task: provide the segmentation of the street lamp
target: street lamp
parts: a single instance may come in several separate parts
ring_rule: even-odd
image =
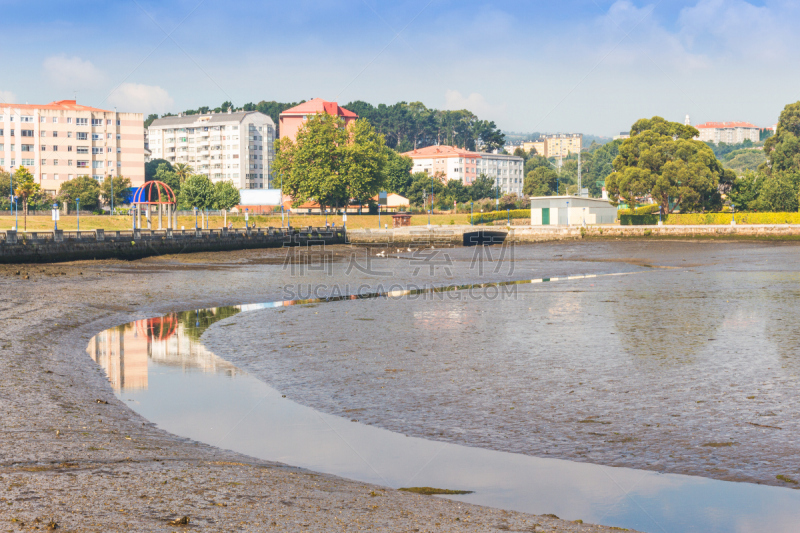
[[[79,207],[80,197],[76,198],[76,207],[77,227],[77,231],[80,231],[80,224],[79,211]]]
[[[731,225],[735,225],[735,206],[732,202],[731,204],[732,212],[732,218]]]
[[[54,202],[53,207],[52,216],[54,223],[54,231],[57,231],[57,223],[59,219],[58,204]]]
[[[474,211],[474,201],[471,201],[471,214],[470,221],[471,225],[474,225],[473,215]]]
[[[567,222],[568,227],[570,224],[570,217],[569,206],[569,202],[567,199],[566,204]]]
[[[197,232],[198,227],[197,208],[196,206],[193,206],[193,208],[195,216],[195,229]]]
[[[12,195],[13,206],[12,206],[15,216],[15,225],[14,227],[15,231],[18,231],[18,202],[17,204],[18,197],[14,195]]]

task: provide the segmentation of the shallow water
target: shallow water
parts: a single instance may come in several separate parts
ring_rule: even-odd
[[[472,490],[476,493],[454,499],[537,513],[554,513],[567,518],[650,531],[792,531],[800,516],[800,491],[620,468],[527,456],[410,437],[321,412],[290,401],[268,385],[209,352],[200,337],[213,322],[208,335],[215,342],[235,334],[240,352],[254,356],[244,367],[264,358],[264,350],[250,352],[248,342],[273,335],[276,331],[292,333],[291,325],[261,314],[290,310],[281,303],[189,312],[135,323],[99,334],[90,345],[90,354],[106,369],[120,397],[140,413],[168,431],[251,455],[390,486],[433,486]],[[355,305],[408,305],[409,295],[399,298],[330,303],[316,308],[296,307],[290,311],[303,314],[305,333],[322,327],[334,331],[343,326],[330,317],[313,324],[313,314],[339,306],[336,316],[352,312]],[[426,310],[443,302],[416,300],[411,331],[431,329],[441,335],[445,324],[457,323],[464,314]],[[557,281],[552,284],[520,285],[516,288],[552,290],[557,286],[558,304],[558,318],[563,321],[571,307],[562,310],[564,294],[579,295],[590,286],[623,279],[623,277]],[[288,391],[305,394],[317,387],[337,410],[348,404],[325,388],[331,382],[352,380],[354,370],[339,362],[343,372],[326,376],[325,383],[305,381],[315,373],[304,373],[304,384],[289,383]],[[381,310],[369,307],[357,315],[359,330],[349,331],[343,342],[368,344],[376,340],[372,317],[381,316]],[[414,429],[435,427],[438,421],[422,425],[441,410],[435,405],[421,413],[396,412],[380,418]],[[674,317],[681,331],[694,327],[708,338],[708,319],[719,328],[719,318],[707,309],[695,315]],[[355,412],[359,420],[375,423],[369,417],[392,406],[391,398],[381,396]],[[417,358],[410,365],[419,375],[432,370],[435,377],[422,384],[438,394],[445,380]],[[441,417],[458,430],[465,417],[459,404],[445,407]],[[677,343],[681,353],[697,359],[696,345],[704,345],[685,334]],[[609,420],[594,411],[581,426],[606,427]],[[266,382],[295,375],[291,369],[271,369]],[[469,300],[470,304],[507,305],[524,300]],[[468,321],[473,329],[486,329],[496,317]],[[454,440],[465,439],[474,446],[475,433],[454,431]],[[637,346],[634,331],[616,347]],[[488,428],[486,439],[494,441],[488,417],[475,425]],[[523,433],[530,413],[511,425]],[[625,313],[632,317],[644,316],[647,305]],[[513,360],[494,360],[493,365],[518,367]],[[356,366],[368,369],[371,361],[363,357]],[[624,283],[640,283],[637,276],[624,276]],[[350,384],[362,388],[377,377]],[[511,314],[506,307],[498,316],[506,320]],[[397,375],[399,371],[388,372],[381,359],[382,373]],[[612,368],[609,380],[622,379]],[[671,362],[654,364],[660,371]],[[590,341],[597,341],[597,332],[589,333]],[[453,436],[430,435],[442,441]],[[411,384],[403,382],[396,390],[401,391]],[[471,346],[479,352],[482,346],[472,341]],[[565,399],[554,397],[552,403],[564,403]],[[538,422],[544,429],[555,423]],[[575,328],[561,330],[567,337]],[[315,350],[294,350],[301,355]],[[260,310],[277,305],[284,309]],[[480,308],[474,313],[492,315]],[[246,331],[250,338],[238,337]]]

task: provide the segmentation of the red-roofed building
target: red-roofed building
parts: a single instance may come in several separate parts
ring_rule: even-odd
[[[741,143],[745,140],[750,140],[754,143],[760,141],[760,128],[748,122],[708,122],[694,126],[699,130],[700,134],[696,139],[704,142],[711,142],[715,144],[722,142],[728,144],[737,144]]]
[[[0,104],[0,167],[12,172],[21,166],[27,167],[45,192],[56,194],[63,182],[86,174],[101,182],[108,176],[124,176],[130,179],[134,187],[144,184],[144,138],[143,115],[139,113],[125,113],[101,109],[77,104],[76,100],[62,100],[43,105],[15,104]]]
[[[288,137],[294,142],[297,132],[310,115],[325,113],[334,116],[338,116],[344,119],[346,125],[358,119],[358,115],[353,112],[339,106],[338,103],[326,101],[319,98],[316,98],[286,110],[279,115],[279,128],[280,138]]]

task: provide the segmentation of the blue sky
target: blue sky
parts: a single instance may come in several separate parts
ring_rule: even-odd
[[[345,103],[359,98],[375,104],[417,100],[435,108],[466,108],[510,131],[577,131],[608,136],[627,129],[638,117],[658,115],[681,121],[688,112],[693,122],[743,120],[762,126],[774,125],[784,104],[799,100],[800,5],[784,0],[695,0],[659,1],[555,0],[543,2],[493,2],[438,0],[318,0],[244,2],[211,0],[27,1],[0,0],[4,37],[0,45],[6,73],[0,80],[1,101],[44,103],[77,95],[80,103],[143,113],[175,111],[232,100],[235,104],[263,100],[293,101],[318,97]]]

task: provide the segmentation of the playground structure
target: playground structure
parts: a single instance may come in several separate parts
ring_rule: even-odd
[[[159,181],[148,181],[134,192],[131,203],[134,207],[133,220],[133,229],[143,229],[141,219],[143,209],[146,220],[147,229],[152,229],[152,214],[155,208],[157,212],[159,230],[163,229],[163,218],[166,214],[167,222],[167,229],[177,230],[177,220],[176,197],[175,193],[166,183]]]

